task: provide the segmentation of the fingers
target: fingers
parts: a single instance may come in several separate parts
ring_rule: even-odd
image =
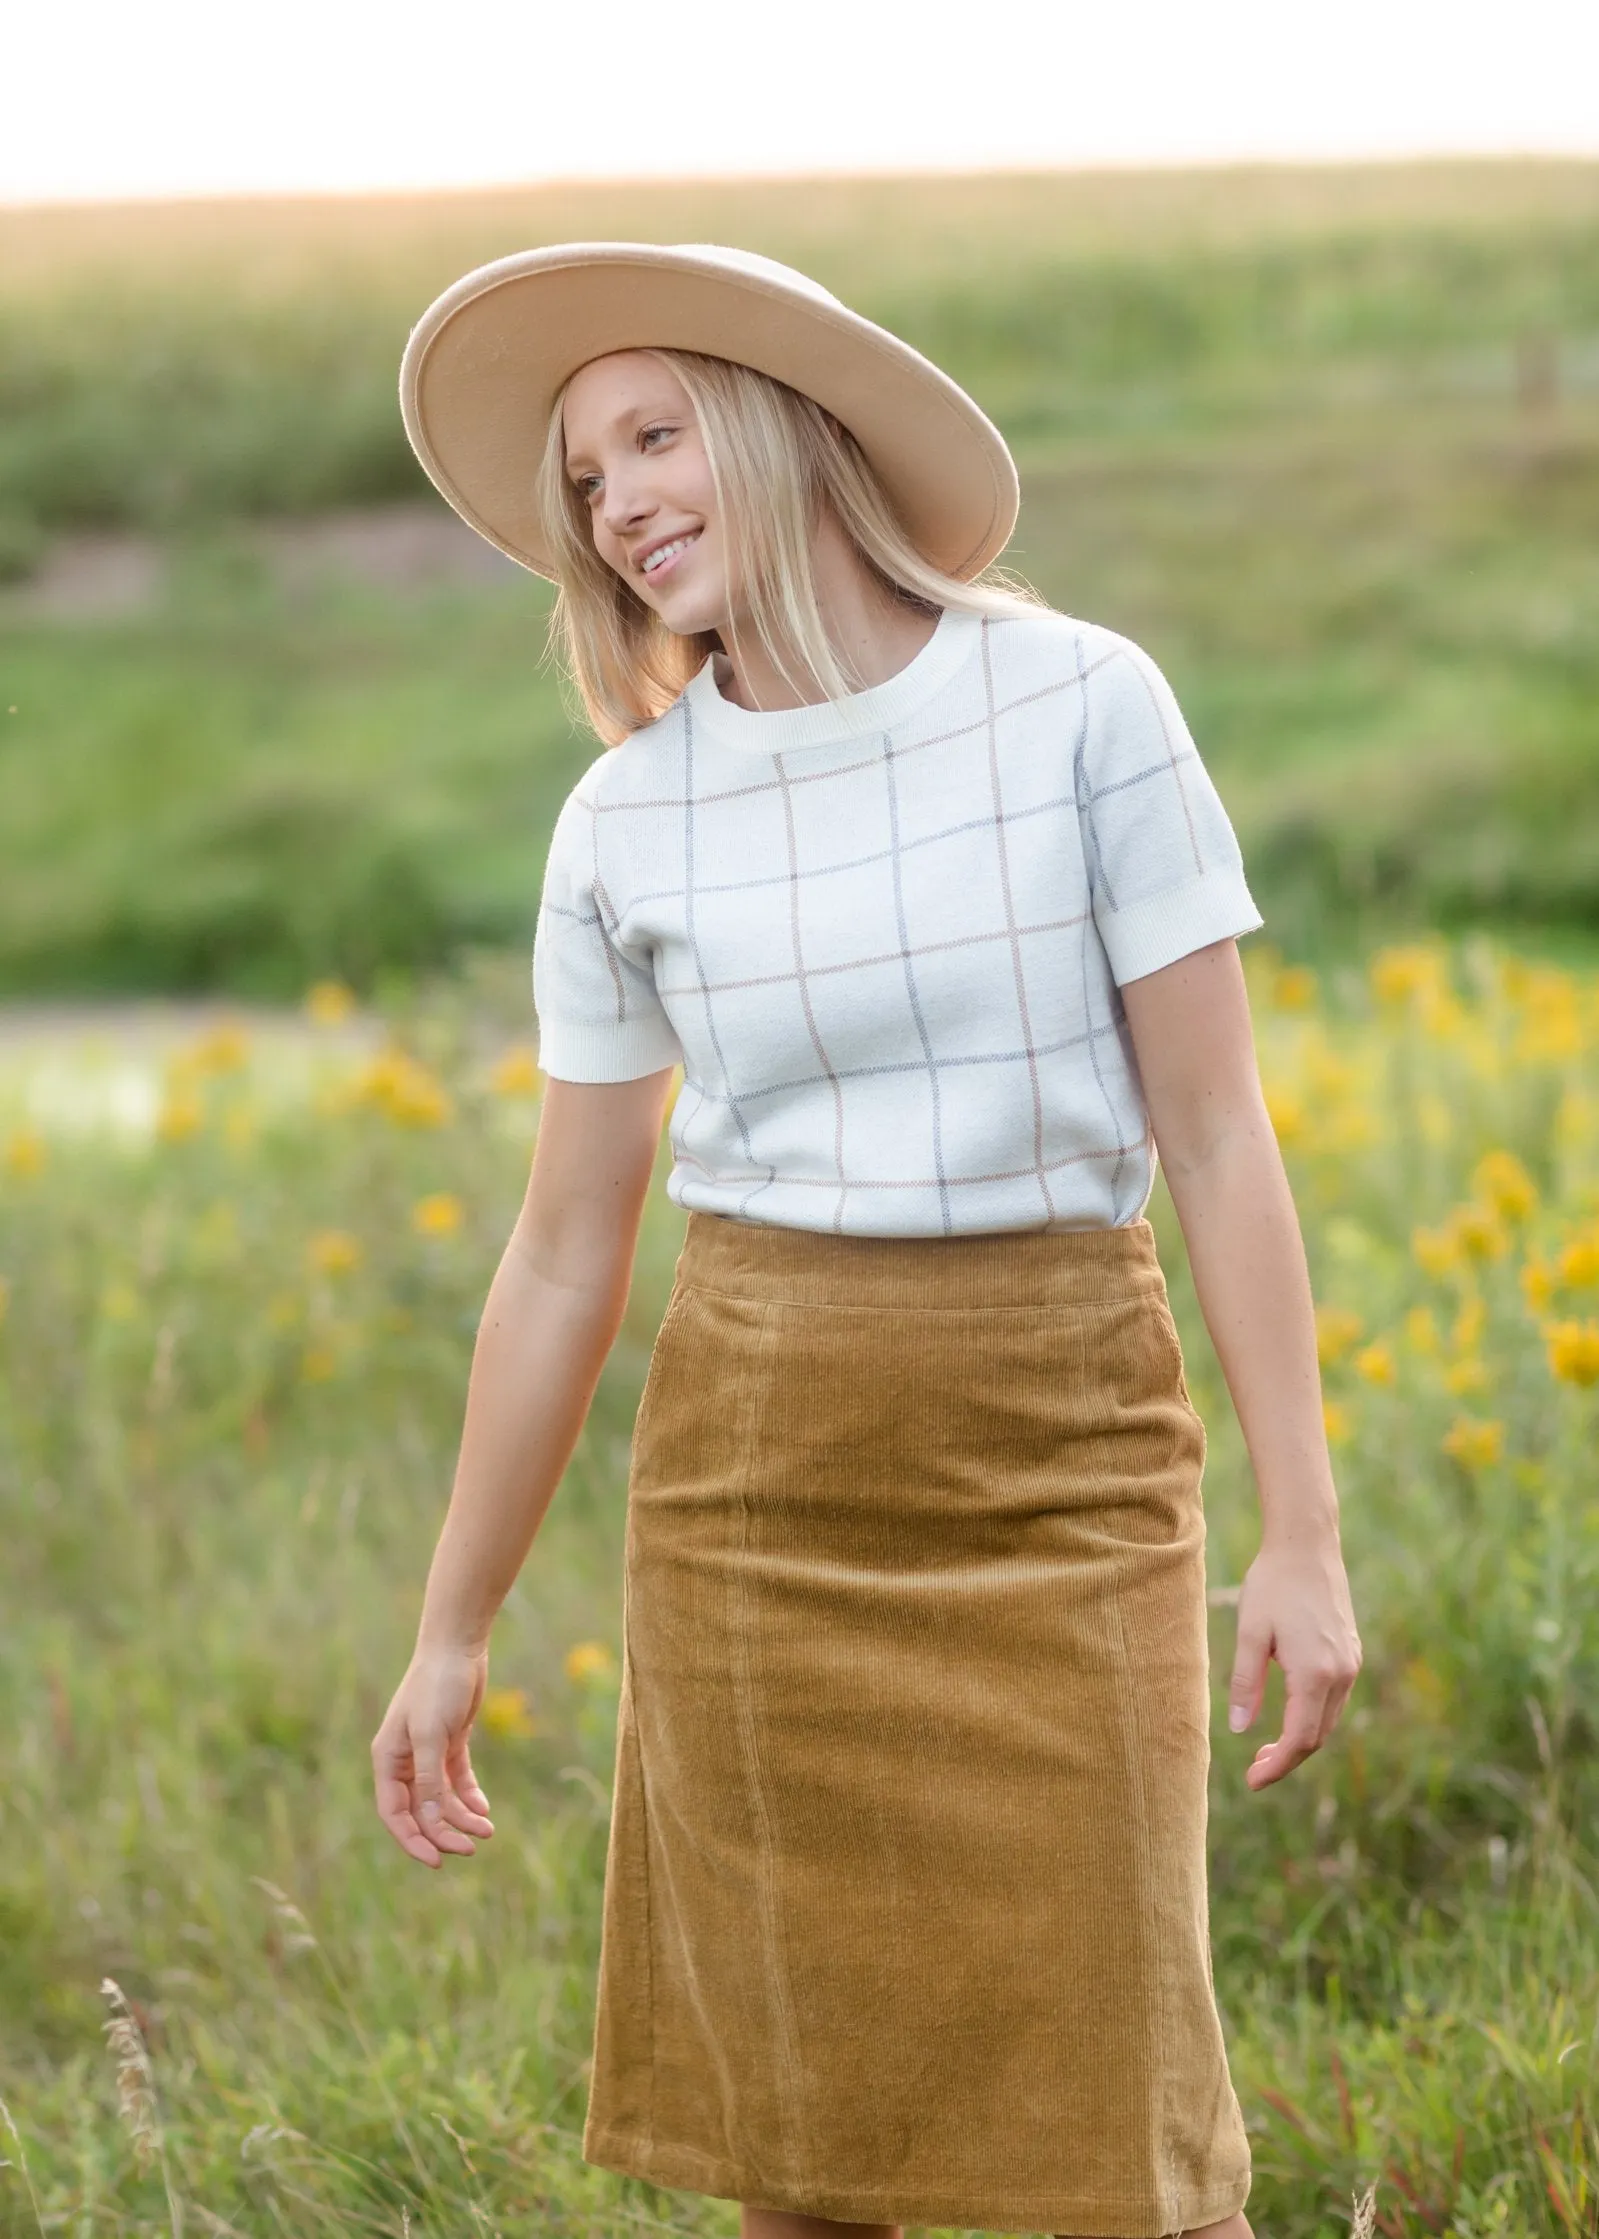
[[[493,1834],[492,1822],[457,1792],[446,1773],[443,1735],[433,1731],[411,1736],[405,1728],[385,1723],[372,1745],[376,1805],[380,1819],[406,1854],[435,1869],[445,1854],[475,1856],[475,1836],[483,1838]],[[468,1765],[465,1774],[471,1793],[487,1805]]]
[[[490,1810],[489,1801],[476,1778],[470,1762],[467,1733],[463,1733],[446,1758],[446,1771],[450,1785],[472,1814],[481,1816],[481,1824],[471,1825],[469,1831],[486,1837],[494,1832],[488,1815]]]
[[[1354,1671],[1329,1669],[1289,1680],[1282,1732],[1275,1742],[1264,1743],[1245,1772],[1246,1783],[1255,1790],[1279,1780],[1322,1746],[1333,1731],[1358,1674],[1358,1665]]]
[[[1235,1733],[1245,1731],[1258,1714],[1263,1697],[1272,1642],[1271,1629],[1256,1629],[1248,1624],[1241,1610],[1233,1672],[1229,1689],[1229,1727]]]

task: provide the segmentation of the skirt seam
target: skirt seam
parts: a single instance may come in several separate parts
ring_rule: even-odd
[[[757,1894],[761,1945],[775,2025],[776,2049],[785,2080],[780,2103],[780,2126],[790,2171],[805,2165],[803,2121],[800,2112],[803,2080],[791,1994],[782,1947],[779,1882],[772,1827],[753,1712],[752,1622],[745,1561],[732,1565],[728,1576],[735,1606],[733,1632],[738,1660],[734,1688],[739,1737],[757,1843]],[[771,1334],[772,1306],[763,1302],[751,1366],[749,1411],[738,1483],[741,1555],[748,1557],[755,1525],[748,1490],[759,1450],[759,1432]]]
[[[1164,2196],[1167,2211],[1173,2207],[1179,2193],[1168,2122],[1166,2054],[1170,2031],[1167,1991],[1167,1951],[1155,1863],[1150,1854],[1148,1832],[1150,1807],[1147,1784],[1146,1738],[1139,1688],[1126,1630],[1123,1593],[1124,1560],[1117,1560],[1112,1610],[1120,1652],[1122,1677],[1130,1705],[1133,1746],[1133,1774],[1138,1800],[1136,1825],[1156,1950],[1156,2022],[1160,2057],[1156,2060],[1157,2136],[1161,2143],[1162,2163],[1161,2178],[1168,2190]]]

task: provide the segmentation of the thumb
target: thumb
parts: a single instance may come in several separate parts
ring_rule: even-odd
[[[1229,1692],[1229,1728],[1234,1734],[1246,1731],[1257,1715],[1263,1697],[1269,1659],[1271,1636],[1269,1629],[1261,1630],[1240,1622]]]

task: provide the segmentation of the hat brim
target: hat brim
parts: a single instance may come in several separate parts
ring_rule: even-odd
[[[629,348],[675,348],[728,358],[778,378],[831,411],[860,443],[918,551],[946,574],[967,581],[999,555],[1014,529],[1020,497],[1015,467],[1003,437],[963,389],[907,343],[831,299],[690,250],[619,243],[581,243],[511,255],[466,274],[431,305],[410,335],[399,374],[406,433],[431,480],[461,517],[501,551],[541,576],[555,576],[535,501],[535,479],[555,398],[572,374],[595,358]]]

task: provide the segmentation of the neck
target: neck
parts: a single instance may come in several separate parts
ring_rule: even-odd
[[[811,552],[822,622],[839,663],[866,690],[900,672],[931,639],[937,619],[894,598],[866,568],[837,518],[827,513],[818,525]],[[754,713],[821,704],[828,696],[796,652],[788,663],[804,688],[797,690],[770,660],[747,614],[732,615],[720,635],[737,652],[716,657],[715,676],[721,696]]]

